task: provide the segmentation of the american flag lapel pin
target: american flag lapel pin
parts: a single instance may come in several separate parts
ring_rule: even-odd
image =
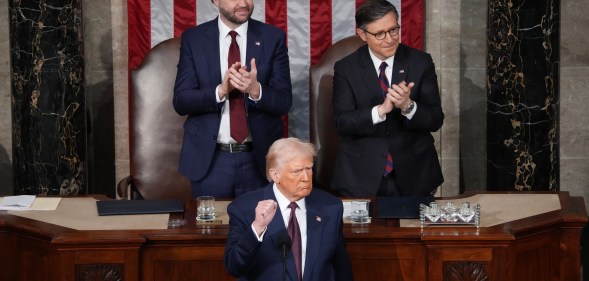
[[[317,222],[321,222],[321,217],[317,216],[316,215],[316,220]]]

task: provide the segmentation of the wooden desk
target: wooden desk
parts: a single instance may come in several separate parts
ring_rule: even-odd
[[[583,199],[579,197],[572,197],[566,192],[559,192],[561,209],[489,227],[476,228],[464,227],[394,227],[399,224],[392,221],[377,220],[365,227],[346,226],[344,230],[355,277],[358,281],[373,280],[498,280],[548,280],[571,281],[580,280],[580,233],[588,218]],[[76,230],[4,213],[0,215],[0,280],[64,280],[144,280],[148,281],[171,280],[186,280],[213,281],[234,280],[224,269],[223,254],[228,225],[196,225],[194,219],[194,204],[187,201],[185,216],[190,226],[179,229],[139,230]]]

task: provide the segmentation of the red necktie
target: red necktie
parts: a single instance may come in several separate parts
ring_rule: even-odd
[[[299,207],[295,202],[291,202],[288,207],[291,208],[291,212],[290,217],[288,224],[288,233],[292,241],[292,247],[291,247],[295,261],[296,268],[298,276],[298,281],[302,280],[302,262],[301,264],[302,256],[302,250],[301,235],[299,226],[298,221],[295,214],[295,210]]]
[[[380,66],[379,81],[383,95],[386,99],[387,92],[390,85],[387,78],[385,74],[385,70],[387,66],[388,66],[386,62],[383,61]],[[393,169],[393,161],[392,156],[389,151],[386,157],[386,161],[383,173],[383,176],[387,176]]]
[[[230,122],[231,137],[238,143],[243,143],[248,134],[245,110],[245,103],[244,94],[235,89],[229,93]],[[233,63],[240,61],[240,52],[239,47],[236,41],[237,32],[233,31],[228,32],[232,39],[229,47],[228,58],[228,67],[230,68]]]

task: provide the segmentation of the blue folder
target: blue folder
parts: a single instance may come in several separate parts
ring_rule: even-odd
[[[117,215],[144,214],[166,213],[179,212],[183,212],[184,210],[183,202],[181,200],[173,199],[160,199],[156,200],[105,200],[96,202],[98,213],[100,216]]]
[[[419,218],[420,210],[420,204],[423,204],[427,206],[432,202],[435,201],[435,197],[430,196],[426,197],[376,197],[376,218],[383,218],[387,219],[391,218],[400,219],[415,219]]]

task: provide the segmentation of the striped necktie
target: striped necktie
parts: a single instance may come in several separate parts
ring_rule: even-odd
[[[383,61],[380,66],[379,69],[380,69],[379,78],[380,85],[383,92],[383,96],[386,96],[388,89],[390,86],[390,85],[385,73],[385,69],[386,69],[388,65],[387,63]]]
[[[387,93],[390,86],[389,82],[385,74],[385,70],[388,66],[386,62],[383,61],[380,66],[379,81],[380,86],[383,93],[383,97],[387,98],[386,97]],[[393,169],[393,161],[391,153],[389,152],[386,157],[386,161],[383,173],[383,176],[387,176]]]

